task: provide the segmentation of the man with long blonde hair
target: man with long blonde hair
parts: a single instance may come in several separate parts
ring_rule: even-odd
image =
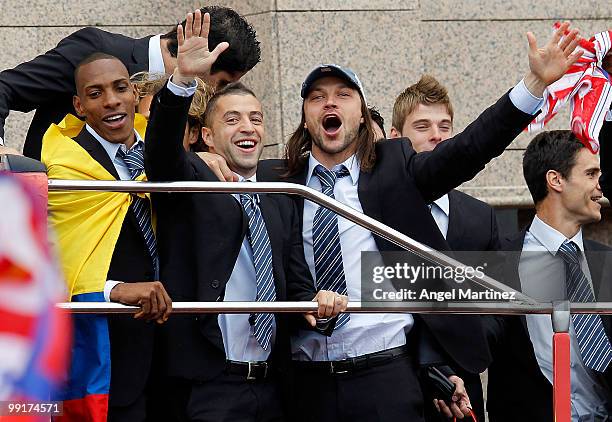
[[[450,249],[431,216],[428,204],[465,181],[470,180],[492,159],[502,153],[507,145],[532,121],[539,108],[545,87],[559,78],[579,57],[573,51],[578,41],[576,29],[560,40],[570,23],[564,23],[544,48],[538,49],[534,35],[528,33],[530,70],[519,84],[490,108],[452,142],[447,142],[430,152],[417,155],[407,140],[376,143],[362,85],[354,72],[337,65],[319,65],[306,77],[301,90],[303,101],[301,121],[287,144],[286,161],[261,164],[257,180],[282,180],[304,184],[374,218],[416,240],[438,250]],[[482,372],[491,359],[488,353],[476,353],[464,344],[485,343],[484,333],[479,319],[468,316],[453,316],[388,314],[342,314],[330,339],[319,339],[303,331],[293,338],[292,349],[298,389],[296,408],[300,420],[333,421],[337,420],[370,421],[423,420],[423,397],[416,378],[416,359],[414,352],[428,336],[450,363],[471,372]],[[332,285],[337,292],[347,292],[350,300],[361,300],[361,251],[398,251],[398,247],[308,201],[297,199],[302,216],[302,231],[306,258],[318,288]],[[462,418],[469,413],[469,400],[461,380],[442,368],[456,386],[451,403],[438,402],[445,415]],[[326,411],[315,414],[309,410],[314,402]]]

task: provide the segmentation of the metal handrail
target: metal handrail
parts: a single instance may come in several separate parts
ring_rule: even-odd
[[[48,191],[83,190],[123,192],[193,192],[240,193],[244,192],[261,193],[280,193],[298,195],[327,208],[347,219],[367,229],[381,237],[421,257],[437,264],[453,268],[464,267],[462,263],[413,239],[354,209],[320,192],[308,187],[294,183],[276,182],[239,183],[229,182],[156,182],[118,181],[84,181],[49,179],[48,184]],[[526,295],[513,289],[502,283],[486,275],[482,278],[466,278],[485,288],[494,290],[498,292],[509,292],[514,293],[515,301],[520,303],[538,305],[537,301]]]
[[[385,302],[364,304],[357,301],[348,302],[346,312],[355,313],[404,313],[427,314],[487,314],[508,315],[531,314],[552,314],[554,310],[553,303],[523,304],[504,302],[401,302],[393,303]],[[298,313],[317,311],[317,303],[313,302],[280,301],[270,302],[228,301],[230,302],[176,302],[172,303],[173,313],[251,313],[255,312]],[[134,313],[142,309],[136,306],[129,306],[117,303],[97,302],[66,302],[56,304],[60,308],[75,313],[126,314]],[[602,302],[598,303],[572,303],[570,308],[572,314],[612,314],[612,302]]]

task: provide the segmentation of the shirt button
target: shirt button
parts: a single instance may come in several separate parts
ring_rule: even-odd
[[[219,280],[213,280],[211,283],[211,287],[215,289],[219,288],[220,284]]]

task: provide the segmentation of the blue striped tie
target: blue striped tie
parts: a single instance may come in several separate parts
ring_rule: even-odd
[[[343,295],[347,295],[347,288],[344,271],[337,216],[333,211],[320,206],[316,211],[313,222],[313,245],[317,290],[327,290],[336,292]],[[334,199],[334,188],[336,180],[349,175],[348,169],[344,166],[336,172],[328,170],[321,165],[316,165],[314,172],[321,181],[322,193]],[[334,327],[339,328],[346,324],[350,318],[349,313],[341,313]]]
[[[258,204],[259,200],[258,195],[248,194],[240,194],[241,203],[249,219],[249,230],[247,235],[253,252],[253,259],[256,276],[257,301],[275,301],[276,297],[272,263],[272,254],[270,242],[267,230]],[[270,313],[260,313],[256,314],[251,314],[250,320],[254,322],[254,335],[258,342],[264,350],[269,350],[272,332],[272,324],[274,315]]]
[[[581,355],[585,366],[599,372],[604,372],[612,360],[612,347],[606,334],[600,316],[593,314],[573,314],[572,319]],[[565,241],[558,250],[559,254],[565,262],[568,299],[572,302],[595,302],[594,292],[588,280],[580,267],[579,248],[574,242]]]
[[[148,199],[140,197],[136,195],[132,195],[133,203],[133,210],[145,240],[146,245],[152,259],[155,273],[155,280],[159,279],[159,265],[157,248],[155,236],[153,231],[150,204]],[[121,147],[117,152],[117,156],[123,159],[130,173],[131,179],[134,180],[142,174],[144,170],[143,144],[139,142],[126,152]]]

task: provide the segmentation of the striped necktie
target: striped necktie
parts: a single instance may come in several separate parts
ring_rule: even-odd
[[[337,215],[332,211],[324,207],[320,207],[316,210],[313,222],[313,245],[317,290],[324,290],[333,291],[343,295],[347,295],[347,291],[339,233]],[[350,175],[347,168],[343,166],[336,172],[328,170],[321,165],[316,165],[314,172],[321,182],[322,193],[334,199],[334,187],[337,179]],[[350,318],[349,313],[343,313],[338,316],[335,328],[339,328],[346,324]]]
[[[600,316],[593,314],[573,314],[572,319],[581,355],[585,366],[599,372],[604,372],[612,360],[612,347],[606,334]],[[565,262],[566,274],[566,284],[568,299],[572,302],[595,302],[594,292],[588,280],[580,267],[579,248],[574,242],[565,241],[559,249],[558,253]]]
[[[256,278],[256,301],[275,301],[276,297],[273,270],[271,245],[265,223],[258,204],[259,200],[258,195],[248,194],[240,194],[240,201],[249,219],[249,229],[247,235],[252,249]],[[254,335],[258,342],[264,350],[269,350],[272,333],[272,324],[274,316],[272,313],[257,313],[250,316],[249,320],[253,321]]]
[[[152,226],[151,211],[149,200],[145,198],[132,194],[133,206],[133,210],[144,238],[148,250],[152,259],[155,273],[155,280],[159,279],[159,265],[156,241]],[[123,159],[130,173],[131,179],[134,180],[142,174],[144,170],[143,143],[138,141],[131,149],[126,152],[121,147],[117,152],[117,156]]]

